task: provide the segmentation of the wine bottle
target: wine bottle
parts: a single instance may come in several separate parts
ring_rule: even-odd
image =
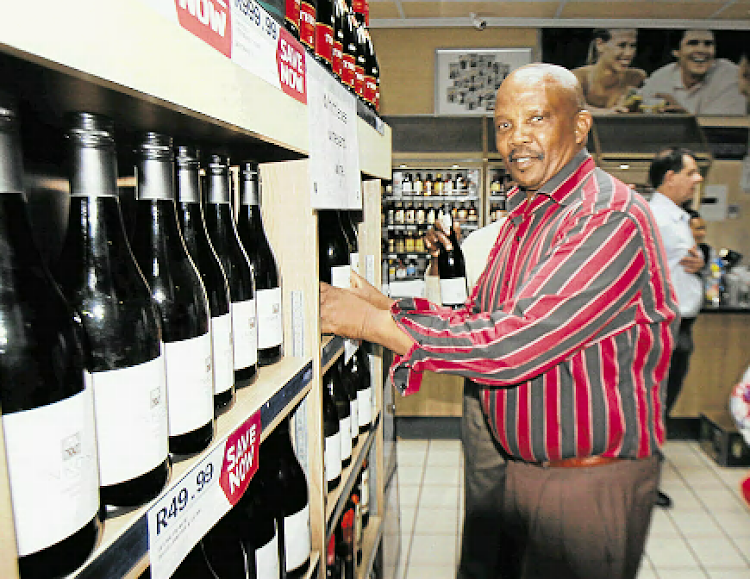
[[[365,71],[366,65],[366,42],[363,23],[360,22],[358,15],[352,14],[353,23],[352,24],[355,35],[356,52],[355,61],[355,94],[364,102]]]
[[[345,0],[338,0],[343,14],[342,18],[343,28],[343,49],[342,72],[342,80],[344,85],[351,93],[355,94],[356,60],[357,52],[356,35],[353,20],[350,16],[350,12]]]
[[[340,0],[332,0],[334,24],[333,36],[332,59],[332,72],[339,80],[343,85],[343,56],[344,40],[344,12]]]
[[[338,524],[335,531],[337,548],[342,564],[342,577],[345,579],[354,579],[356,570],[355,555],[355,547],[354,538],[355,528],[356,506],[349,495],[346,501]]]
[[[361,501],[361,473],[358,473],[351,491],[350,499],[354,505],[355,509],[354,528],[354,543],[353,547],[354,553],[354,559],[357,566],[361,563],[362,553],[362,545],[363,531]]]
[[[351,463],[352,453],[352,438],[351,433],[352,429],[350,400],[344,389],[344,386],[336,364],[330,368],[326,385],[335,405],[339,421],[339,425],[341,448],[341,463],[342,467],[347,467]]]
[[[101,502],[113,506],[137,506],[155,498],[166,484],[171,472],[168,444],[168,418],[165,364],[163,354],[161,322],[148,286],[134,258],[124,230],[117,189],[117,169],[112,121],[104,116],[87,113],[74,113],[67,118],[70,167],[70,203],[67,233],[53,273],[69,303],[80,314],[86,337],[88,369],[91,373],[94,392]]]
[[[300,5],[300,40],[303,45],[311,54],[315,55],[315,40],[316,20],[317,0],[301,0]]]
[[[370,474],[369,461],[367,457],[365,457],[362,466],[360,486],[360,495],[362,519],[362,527],[365,528],[369,525],[370,507],[370,486],[369,488]]]
[[[452,248],[448,250],[443,246],[438,255],[438,270],[440,281],[441,298],[443,305],[455,308],[461,307],[468,297],[464,257],[453,226],[453,219],[450,209],[446,206],[442,214],[441,219],[444,232],[448,235]]]
[[[209,303],[203,284],[181,236],[177,218],[174,183],[174,154],[171,137],[159,133],[147,132],[136,149],[137,163],[137,199],[133,253],[146,279],[161,317],[166,370],[170,452],[179,455],[196,453],[206,448],[214,437],[213,379]]]
[[[356,228],[352,220],[352,211],[338,211],[338,214],[341,228],[347,241],[350,257],[350,268],[356,273],[360,273],[360,262],[358,236]]]
[[[212,355],[214,410],[217,412],[231,408],[235,398],[234,375],[234,360],[229,289],[224,271],[211,243],[205,225],[199,187],[199,162],[196,151],[192,146],[181,145],[176,147],[177,187],[178,201],[177,208],[181,231],[188,252],[200,274],[209,301]]]
[[[222,155],[211,154],[206,169],[206,203],[204,207],[205,222],[211,242],[222,265],[229,285],[231,304],[235,382],[235,387],[244,387],[255,381],[257,377],[258,357],[257,348],[257,318],[255,284],[252,269],[245,250],[239,239],[230,201],[228,159]]]
[[[85,561],[96,545],[101,527],[93,391],[85,379],[85,360],[80,326],[47,270],[33,237],[24,195],[22,158],[16,109],[11,98],[0,94],[0,244],[0,332],[3,338],[0,350],[0,399],[10,493],[21,577],[57,577],[71,572]]]
[[[253,563],[250,559],[249,554],[240,537],[240,525],[238,519],[241,513],[234,507],[227,512],[200,540],[201,551],[208,567],[214,577],[223,579],[244,578],[248,577],[248,569]]]
[[[289,419],[285,418],[261,445],[259,464],[263,467],[255,474],[262,476],[265,493],[276,518],[282,579],[297,579],[304,576],[309,566],[311,550],[311,536],[307,481],[292,447],[289,428]]]
[[[336,552],[336,533],[332,533],[328,541],[326,551],[326,579],[342,579],[340,560]]]
[[[375,51],[374,45],[369,31],[366,27],[364,30],[365,40],[365,58],[364,81],[364,99],[368,106],[373,110],[377,110],[377,98],[378,82],[380,73],[378,60]]]
[[[319,272],[320,280],[340,288],[349,288],[351,283],[350,279],[351,275],[350,256],[348,243],[341,227],[336,211],[330,210],[322,210],[318,212],[319,216]]]
[[[236,524],[238,525],[239,535],[245,550],[248,561],[248,568],[254,569],[254,574],[250,573],[249,577],[256,579],[280,579],[280,560],[278,534],[274,516],[264,483],[263,477],[256,474],[250,482],[243,496],[234,508],[237,512]]]
[[[295,39],[300,40],[300,7],[301,3],[300,0],[286,0],[285,5],[285,16],[284,23],[285,27],[292,35]]]
[[[282,303],[282,294],[279,271],[273,252],[269,244],[264,228],[260,205],[260,192],[258,173],[258,167],[256,163],[247,162],[242,164],[241,181],[240,179],[241,203],[237,225],[238,233],[254,272],[256,289],[258,342],[258,362],[260,366],[270,365],[280,360],[282,356],[283,330]]]
[[[350,408],[351,429],[352,447],[356,445],[359,434],[358,409],[357,388],[350,368],[341,356],[336,360],[336,364],[343,388],[349,398]]]
[[[171,579],[217,579],[204,556],[201,542],[199,541],[187,554],[175,571],[171,574]],[[144,573],[142,577],[148,575]]]
[[[333,70],[332,63],[333,59],[334,35],[334,8],[333,4],[334,0],[317,0],[316,5],[315,47],[315,58],[329,71]]]
[[[369,368],[369,360],[364,348],[360,346],[351,360],[351,366],[357,388],[358,423],[360,433],[366,432],[369,428],[372,421],[372,383]]]
[[[338,486],[341,480],[342,461],[341,450],[341,433],[338,412],[329,387],[323,387],[322,401],[324,441],[324,469],[327,488],[329,492]],[[329,373],[324,376],[324,385],[330,384],[330,369]]]

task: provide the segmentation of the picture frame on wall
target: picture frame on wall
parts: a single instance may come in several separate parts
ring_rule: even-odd
[[[437,49],[435,59],[435,115],[463,115],[484,116],[494,114],[495,92],[504,79],[512,70],[532,62],[533,48],[500,48],[496,49]]]

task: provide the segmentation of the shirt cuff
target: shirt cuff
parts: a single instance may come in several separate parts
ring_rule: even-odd
[[[419,348],[419,344],[415,342],[411,348],[402,356],[394,354],[394,360],[389,371],[389,376],[393,384],[402,395],[407,396],[415,393],[420,390],[423,377],[423,372],[418,371],[413,368],[410,362],[411,357],[415,350]]]

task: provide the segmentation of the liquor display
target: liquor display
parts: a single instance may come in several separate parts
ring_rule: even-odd
[[[315,50],[315,58],[329,71],[333,72],[333,58],[335,17],[334,0],[317,0],[316,5]]]
[[[450,241],[450,248],[443,246],[438,255],[438,270],[440,281],[440,288],[443,305],[455,308],[460,307],[466,301],[468,294],[464,257],[454,227],[453,218],[449,210],[443,210],[441,224]]]
[[[283,339],[282,294],[280,275],[274,254],[266,236],[260,206],[261,191],[256,163],[246,162],[241,165],[240,190],[240,207],[237,222],[238,233],[254,271],[257,307],[258,355],[259,366],[266,366],[281,360]]]
[[[166,373],[169,426],[169,449],[172,454],[193,454],[206,448],[213,438],[214,430],[213,376],[209,302],[202,281],[188,253],[181,235],[176,212],[174,175],[174,154],[171,137],[151,132],[145,135],[136,151],[138,162],[137,206],[133,253],[150,288],[152,297],[161,316]]]
[[[340,221],[337,211],[327,210],[318,211],[319,221],[319,270],[320,280],[339,288],[349,288],[351,284],[350,280],[351,264],[350,247]]]
[[[209,302],[212,351],[212,360],[214,405],[217,412],[231,407],[235,397],[234,378],[234,361],[229,289],[224,271],[211,243],[205,225],[199,187],[199,162],[195,148],[188,146],[177,146],[176,151],[177,193],[178,197],[177,209],[183,240],[190,256],[198,270]]]
[[[324,466],[326,485],[329,492],[338,486],[341,480],[342,460],[342,448],[340,423],[337,408],[332,395],[330,372],[324,376],[324,385],[322,397],[324,444]]]
[[[369,368],[368,354],[366,352],[364,347],[359,347],[349,363],[350,371],[352,375],[352,379],[357,387],[357,411],[358,425],[360,434],[368,431],[372,421],[372,402],[373,398],[372,379]]]
[[[239,238],[230,200],[230,186],[228,164],[228,159],[224,156],[211,153],[206,168],[206,178],[204,214],[209,237],[224,270],[230,289],[233,343],[235,386],[239,388],[254,382],[257,378],[258,360],[257,309],[255,283],[253,272],[246,252]]]
[[[80,327],[44,265],[33,237],[24,196],[22,163],[16,113],[10,102],[0,95],[0,238],[3,250],[0,254],[0,328],[4,344],[0,352],[0,402],[2,406],[2,420],[21,578],[57,577],[69,573],[87,558],[95,546],[100,532],[98,474],[93,392],[85,379],[85,358]],[[57,514],[53,520],[48,519],[51,512]]]
[[[70,195],[67,233],[53,273],[68,302],[81,316],[87,342],[87,366],[92,378],[96,415],[101,500],[105,504],[116,506],[136,506],[152,500],[162,490],[170,475],[166,379],[162,340],[162,325],[149,288],[134,258],[124,230],[117,190],[117,164],[112,120],[100,115],[76,113],[69,116],[67,137],[69,157]]]
[[[352,454],[352,436],[351,434],[353,426],[351,418],[351,409],[350,400],[337,365],[335,363],[329,370],[327,374],[326,387],[335,404],[339,422],[341,449],[341,465],[343,468],[348,467],[351,462]]]

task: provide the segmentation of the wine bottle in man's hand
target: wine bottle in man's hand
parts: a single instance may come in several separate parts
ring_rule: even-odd
[[[442,242],[442,246],[437,256],[438,272],[440,283],[441,296],[443,305],[458,309],[466,300],[468,295],[464,257],[457,236],[450,208],[446,206],[441,214],[440,223],[445,234],[448,238],[449,243]]]

